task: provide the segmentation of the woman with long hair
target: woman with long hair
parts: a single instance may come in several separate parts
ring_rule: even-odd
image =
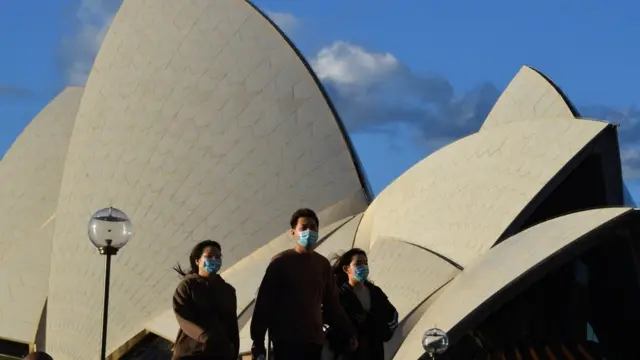
[[[390,340],[398,324],[398,314],[395,308],[388,299],[385,293],[368,279],[369,272],[368,259],[365,250],[354,248],[347,251],[340,256],[335,257],[332,267],[334,276],[339,290],[339,296],[341,304],[353,324],[357,329],[358,342],[359,346],[355,351],[350,351],[344,337],[337,329],[327,328],[326,337],[328,348],[326,352],[337,359],[362,360],[384,360],[384,343]]]
[[[173,299],[173,309],[180,328],[177,337],[173,351],[173,360],[234,360],[238,358],[239,346],[239,333],[236,309],[237,301],[235,288],[223,280],[218,273],[222,264],[222,250],[218,241],[206,240],[197,244],[191,252],[189,259],[190,269],[185,271],[179,264],[174,268],[183,279],[176,289]]]

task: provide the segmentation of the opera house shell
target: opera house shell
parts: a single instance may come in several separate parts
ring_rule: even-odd
[[[222,276],[237,289],[242,354],[250,350],[249,332],[254,295],[271,256],[293,245],[286,235],[289,214],[301,206],[317,209],[322,225],[319,252],[327,256],[355,246],[368,250],[373,281],[385,291],[400,313],[400,326],[386,348],[387,359],[417,359],[424,353],[420,342],[425,329],[436,327],[447,332],[452,345],[442,357],[454,359],[510,354],[604,358],[639,359],[640,353],[635,341],[640,320],[640,266],[640,213],[625,199],[616,125],[583,118],[547,76],[524,66],[502,94],[479,131],[449,145],[422,160],[374,197],[339,117],[310,66],[271,20],[249,2],[238,0],[126,0],[118,12],[100,50],[85,88],[66,88],[29,125],[0,162],[0,202],[3,233],[0,237],[0,354],[18,356],[34,348],[48,351],[56,360],[96,359],[100,346],[104,267],[102,258],[86,237],[86,224],[94,210],[113,205],[129,213],[136,231],[133,239],[114,259],[111,281],[108,345],[109,359],[138,359],[155,351],[153,358],[162,359],[178,330],[169,300],[179,280],[171,266],[185,261],[193,244],[208,237],[222,242],[225,258]]]

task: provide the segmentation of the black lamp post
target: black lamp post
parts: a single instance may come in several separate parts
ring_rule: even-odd
[[[91,218],[88,225],[88,234],[90,239],[94,246],[98,249],[100,254],[106,256],[106,267],[104,297],[101,351],[101,360],[106,360],[106,351],[109,297],[111,264],[111,256],[116,255],[119,249],[125,246],[133,234],[131,222],[126,214],[120,210],[112,207],[98,210]]]

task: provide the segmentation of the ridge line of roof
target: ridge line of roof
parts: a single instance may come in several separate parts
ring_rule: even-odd
[[[364,191],[368,203],[371,203],[375,197],[363,166],[350,137],[342,120],[333,103],[315,72],[300,50],[296,46],[293,42],[277,25],[270,17],[250,0],[244,0],[250,6],[267,21],[271,24],[274,30],[276,30],[294,52],[307,70],[313,81],[319,90],[338,126],[341,134],[344,140],[361,185]]]

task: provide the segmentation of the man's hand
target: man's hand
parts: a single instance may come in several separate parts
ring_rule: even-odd
[[[264,360],[266,357],[266,350],[264,344],[264,342],[258,342],[254,341],[251,348],[252,360]]]
[[[352,351],[358,350],[357,349],[359,345],[357,338],[357,337],[354,336],[349,339],[349,350]]]

